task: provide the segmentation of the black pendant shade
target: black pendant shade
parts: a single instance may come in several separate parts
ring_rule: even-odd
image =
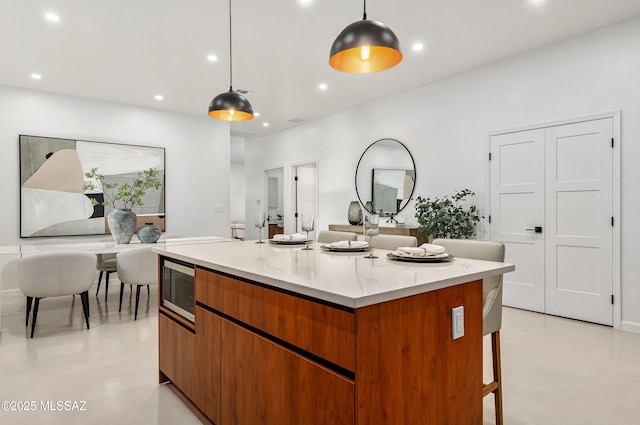
[[[222,93],[216,96],[210,103],[209,108],[208,115],[213,118],[229,121],[240,121],[249,120],[254,117],[253,109],[250,103],[245,96],[239,93],[235,92],[230,88],[229,92]]]
[[[244,95],[233,91],[232,84],[232,41],[231,0],[229,0],[229,48],[230,64],[229,68],[230,82],[229,91],[217,95],[210,103],[208,111],[208,115],[213,118],[228,121],[243,121],[253,119],[254,115],[253,109],[250,103]]]
[[[380,71],[393,67],[403,59],[398,39],[391,29],[381,22],[366,19],[366,12],[365,10],[364,19],[353,23],[346,27],[338,36],[331,47],[329,64],[334,68],[340,71],[351,73],[368,73]]]

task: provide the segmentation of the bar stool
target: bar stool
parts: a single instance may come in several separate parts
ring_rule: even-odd
[[[502,289],[503,275],[483,279],[483,336],[491,334],[492,349],[493,381],[483,385],[483,397],[493,393],[494,398],[496,425],[503,425],[501,368],[500,349],[500,335],[502,312]],[[446,251],[455,257],[504,262],[505,247],[501,242],[460,239],[434,239],[433,244],[444,246]]]

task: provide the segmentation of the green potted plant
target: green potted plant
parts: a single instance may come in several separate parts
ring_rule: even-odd
[[[90,172],[85,173],[85,177],[90,180],[84,182],[83,187],[83,191],[90,191],[99,189],[95,183],[99,181],[101,186],[104,198],[102,202],[92,199],[91,201],[93,205],[99,204],[112,207],[113,211],[109,214],[107,218],[110,230],[116,242],[120,244],[125,244],[129,243],[136,227],[136,215],[132,208],[138,206],[143,206],[143,197],[150,188],[159,189],[162,183],[157,177],[158,173],[156,169],[151,168],[138,173],[136,177],[129,182],[121,183],[104,182],[105,176],[99,173],[97,168],[92,168]]]
[[[445,196],[441,198],[427,198],[417,197],[415,206],[416,210],[416,215],[419,225],[419,231],[427,235],[429,241],[438,238],[469,238],[475,235],[477,222],[482,218],[477,207],[469,202],[468,198],[476,194],[468,189],[464,189],[452,195]]]

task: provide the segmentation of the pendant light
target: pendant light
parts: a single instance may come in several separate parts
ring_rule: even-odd
[[[232,86],[232,49],[231,4],[231,0],[229,0],[229,47],[230,65],[229,70],[230,86],[229,91],[218,95],[212,100],[209,106],[208,115],[213,118],[229,121],[242,121],[249,120],[254,118],[253,108],[245,96],[240,93],[234,92]]]
[[[391,29],[381,22],[371,20],[367,20],[366,9],[366,0],[364,0],[364,8],[363,19],[347,26],[338,36],[331,47],[329,64],[334,68],[340,71],[351,73],[371,73],[391,68],[400,62],[402,58],[398,39]]]

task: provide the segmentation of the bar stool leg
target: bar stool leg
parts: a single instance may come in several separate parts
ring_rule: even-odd
[[[494,391],[494,400],[496,420],[496,425],[503,425],[502,391],[501,370],[500,338],[500,332],[499,330],[491,334],[492,340],[493,366],[494,383],[495,381],[497,383],[497,387]]]

